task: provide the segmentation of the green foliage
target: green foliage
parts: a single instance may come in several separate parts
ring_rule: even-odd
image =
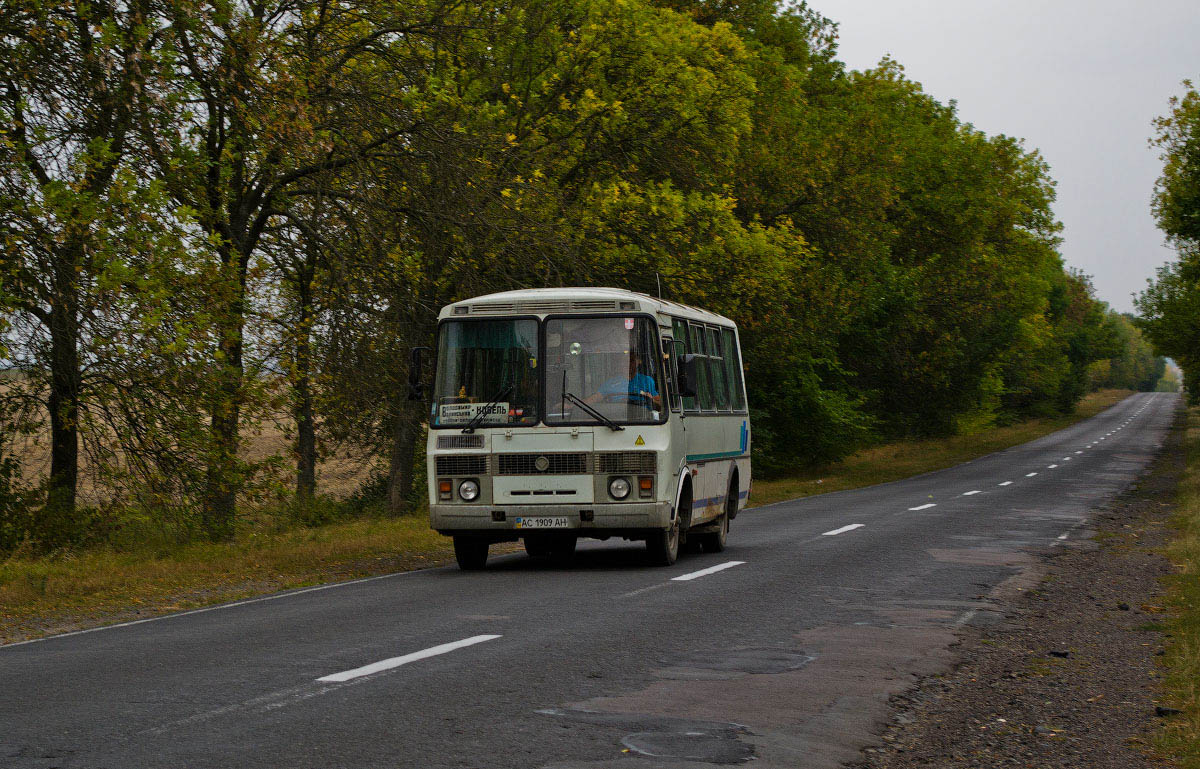
[[[1093,363],[1090,369],[1091,389],[1108,388],[1127,389],[1149,392],[1155,391],[1159,380],[1165,373],[1166,363],[1164,358],[1155,356],[1151,345],[1144,337],[1133,316],[1109,311],[1106,321],[1116,343],[1116,355]]]
[[[1158,133],[1153,144],[1162,149],[1163,171],[1156,185],[1153,210],[1163,231],[1182,248],[1200,246],[1200,95],[1190,81],[1184,80],[1183,85],[1187,90],[1183,96],[1170,98],[1171,113],[1154,121]]]
[[[31,522],[28,515],[32,505],[28,494],[21,488],[19,463],[14,456],[0,456],[0,553],[10,552],[29,539]]]
[[[851,393],[830,387],[847,376],[837,365],[834,341],[825,331],[836,323],[848,287],[837,269],[816,259],[800,234],[785,221],[770,229],[756,222],[744,225],[735,214],[733,200],[714,195],[682,192],[670,185],[649,185],[639,191],[621,182],[609,188],[596,187],[583,208],[591,214],[576,229],[577,249],[591,251],[585,281],[603,285],[621,285],[652,294],[656,289],[656,272],[665,297],[705,307],[739,321],[751,409],[756,415],[755,459],[758,471],[775,475],[790,468],[841,458],[866,440],[871,420]]]
[[[1170,99],[1171,113],[1156,120],[1157,135],[1153,143],[1162,150],[1163,172],[1156,185],[1153,207],[1159,226],[1178,250],[1179,258],[1177,262],[1163,266],[1136,302],[1143,316],[1142,328],[1159,353],[1172,358],[1181,366],[1190,401],[1194,405],[1200,402],[1200,95],[1189,81],[1184,81],[1185,95]]]
[[[1166,365],[1165,359],[1161,359],[1164,364],[1164,372],[1157,382],[1156,389],[1157,392],[1179,392],[1181,384],[1179,372],[1178,368],[1172,365]]]

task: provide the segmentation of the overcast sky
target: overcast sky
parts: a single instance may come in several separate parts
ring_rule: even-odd
[[[839,24],[839,58],[854,70],[871,67],[887,54],[902,64],[910,77],[941,102],[957,101],[961,119],[990,134],[1007,133],[1042,151],[1058,184],[1057,215],[1064,225],[1062,252],[1068,264],[1093,276],[1098,296],[1120,311],[1132,311],[1131,294],[1141,290],[1158,265],[1173,258],[1150,214],[1149,201],[1161,166],[1156,150],[1148,147],[1153,118],[1168,111],[1168,96],[1180,94],[1184,77],[1200,83],[1200,0],[1146,0],[1136,3],[1107,0],[907,0],[810,0],[810,6]]]

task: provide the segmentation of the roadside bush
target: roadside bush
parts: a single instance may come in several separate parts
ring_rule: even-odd
[[[14,457],[0,457],[0,555],[9,553],[29,539],[30,522],[27,494],[20,486],[19,464]]]

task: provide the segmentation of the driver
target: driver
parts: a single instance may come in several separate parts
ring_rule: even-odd
[[[610,400],[615,396],[627,396],[631,402],[636,398],[640,398],[657,410],[661,408],[661,398],[653,378],[641,372],[642,357],[637,353],[632,351],[629,356],[629,365],[628,376],[615,376],[603,383],[598,392],[586,399],[587,403],[593,403],[602,399]]]

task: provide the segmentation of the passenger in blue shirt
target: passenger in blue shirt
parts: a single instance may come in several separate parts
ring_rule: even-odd
[[[656,409],[661,408],[661,398],[653,378],[641,372],[641,358],[636,352],[629,355],[629,375],[613,377],[603,383],[598,392],[586,400],[591,403],[602,399],[607,402],[616,402],[624,398],[633,403],[643,403]]]

